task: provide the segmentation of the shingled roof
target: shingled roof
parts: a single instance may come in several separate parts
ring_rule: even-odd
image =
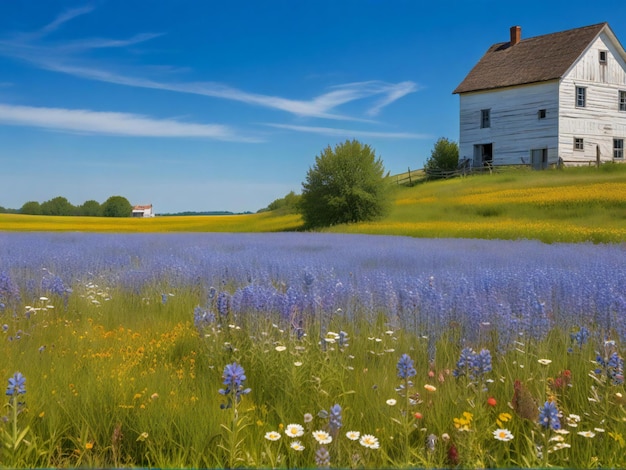
[[[486,53],[452,93],[462,93],[548,81],[561,78],[570,67],[581,55],[587,47],[605,27],[609,28],[606,22],[580,28],[524,39],[513,45],[509,42],[495,44],[489,48]]]

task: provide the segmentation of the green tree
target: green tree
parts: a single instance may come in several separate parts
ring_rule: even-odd
[[[22,214],[29,215],[41,215],[42,213],[41,206],[39,202],[35,201],[27,201],[21,208],[19,212]]]
[[[82,205],[77,208],[78,215],[85,216],[92,216],[96,217],[102,215],[102,207],[98,201],[92,200],[87,200]]]
[[[389,184],[384,177],[384,166],[371,147],[356,140],[348,140],[332,149],[329,145],[316,159],[315,165],[308,170],[306,181],[302,183],[303,189],[299,205],[306,229],[338,224],[372,220],[385,214],[389,206]]]
[[[125,198],[121,196],[110,196],[102,205],[102,215],[106,217],[130,217],[132,212],[132,206],[129,201]]]
[[[457,143],[446,138],[442,137],[435,144],[430,157],[427,161],[424,168],[429,177],[437,177],[442,172],[453,171],[458,168],[459,156],[459,149]]]
[[[282,198],[277,199],[270,203],[265,209],[262,209],[258,212],[273,211],[279,211],[282,213],[293,213],[298,211],[299,203],[301,196],[294,193],[294,191],[290,191],[289,193]]]
[[[67,216],[74,215],[75,207],[64,197],[59,196],[52,199],[41,204],[41,210],[43,215],[63,216]]]

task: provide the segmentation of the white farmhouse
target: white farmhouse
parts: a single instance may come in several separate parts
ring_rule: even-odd
[[[154,217],[153,207],[150,203],[150,205],[137,205],[133,207],[132,212],[132,217],[137,217],[141,218],[148,217]]]
[[[607,23],[594,25],[521,40],[521,27],[515,26],[510,29],[510,41],[492,45],[454,91],[460,98],[460,134],[459,145],[460,159],[467,158],[474,166],[493,165],[528,164],[537,170],[559,162],[572,165],[601,161],[623,161],[626,135],[626,52]]]

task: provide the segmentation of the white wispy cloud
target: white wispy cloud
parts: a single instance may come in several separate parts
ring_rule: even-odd
[[[89,13],[95,9],[92,5],[86,5],[84,6],[67,10],[59,15],[57,18],[42,28],[40,31],[42,34],[46,34],[56,30],[63,24],[78,16],[83,15]]]
[[[398,139],[431,139],[433,135],[415,133],[395,132],[365,131],[361,130],[341,129],[325,127],[306,126],[282,124],[270,123],[265,124],[271,127],[290,130],[294,131],[341,137],[364,137],[375,138]]]
[[[81,109],[72,109],[20,106],[0,104],[0,123],[7,125],[35,127],[67,132],[138,137],[183,138],[205,138],[217,140],[232,141],[257,142],[258,139],[238,135],[231,127],[222,125],[192,123],[171,119],[156,119],[146,116],[128,113],[110,112],[103,112]]]
[[[122,48],[142,43],[164,35],[160,33],[139,33],[127,39],[85,38],[78,40],[52,43],[46,40],[46,36],[71,20],[94,10],[92,5],[65,11],[53,21],[34,33],[26,33],[6,39],[0,39],[0,55],[11,57],[28,62],[36,67],[87,79],[127,86],[165,90],[174,92],[192,94],[241,102],[246,104],[279,110],[301,117],[311,117],[340,120],[371,121],[370,119],[349,116],[336,110],[342,105],[359,100],[377,99],[376,103],[366,112],[367,116],[375,116],[385,107],[407,95],[418,90],[418,85],[411,81],[391,83],[376,80],[350,83],[334,86],[330,90],[308,99],[294,99],[245,91],[218,82],[170,82],[142,77],[141,69],[133,73],[116,72],[115,67],[103,68],[100,61],[97,66],[89,63],[89,51],[102,48]]]

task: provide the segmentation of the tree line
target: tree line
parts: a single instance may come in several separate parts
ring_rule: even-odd
[[[64,197],[59,196],[41,203],[34,201],[28,201],[18,210],[5,209],[0,207],[0,212],[11,213],[16,213],[28,215],[72,216],[113,217],[130,217],[132,213],[132,206],[128,200],[122,196],[111,196],[102,204],[95,200],[91,200],[85,201],[82,205],[74,206]]]

